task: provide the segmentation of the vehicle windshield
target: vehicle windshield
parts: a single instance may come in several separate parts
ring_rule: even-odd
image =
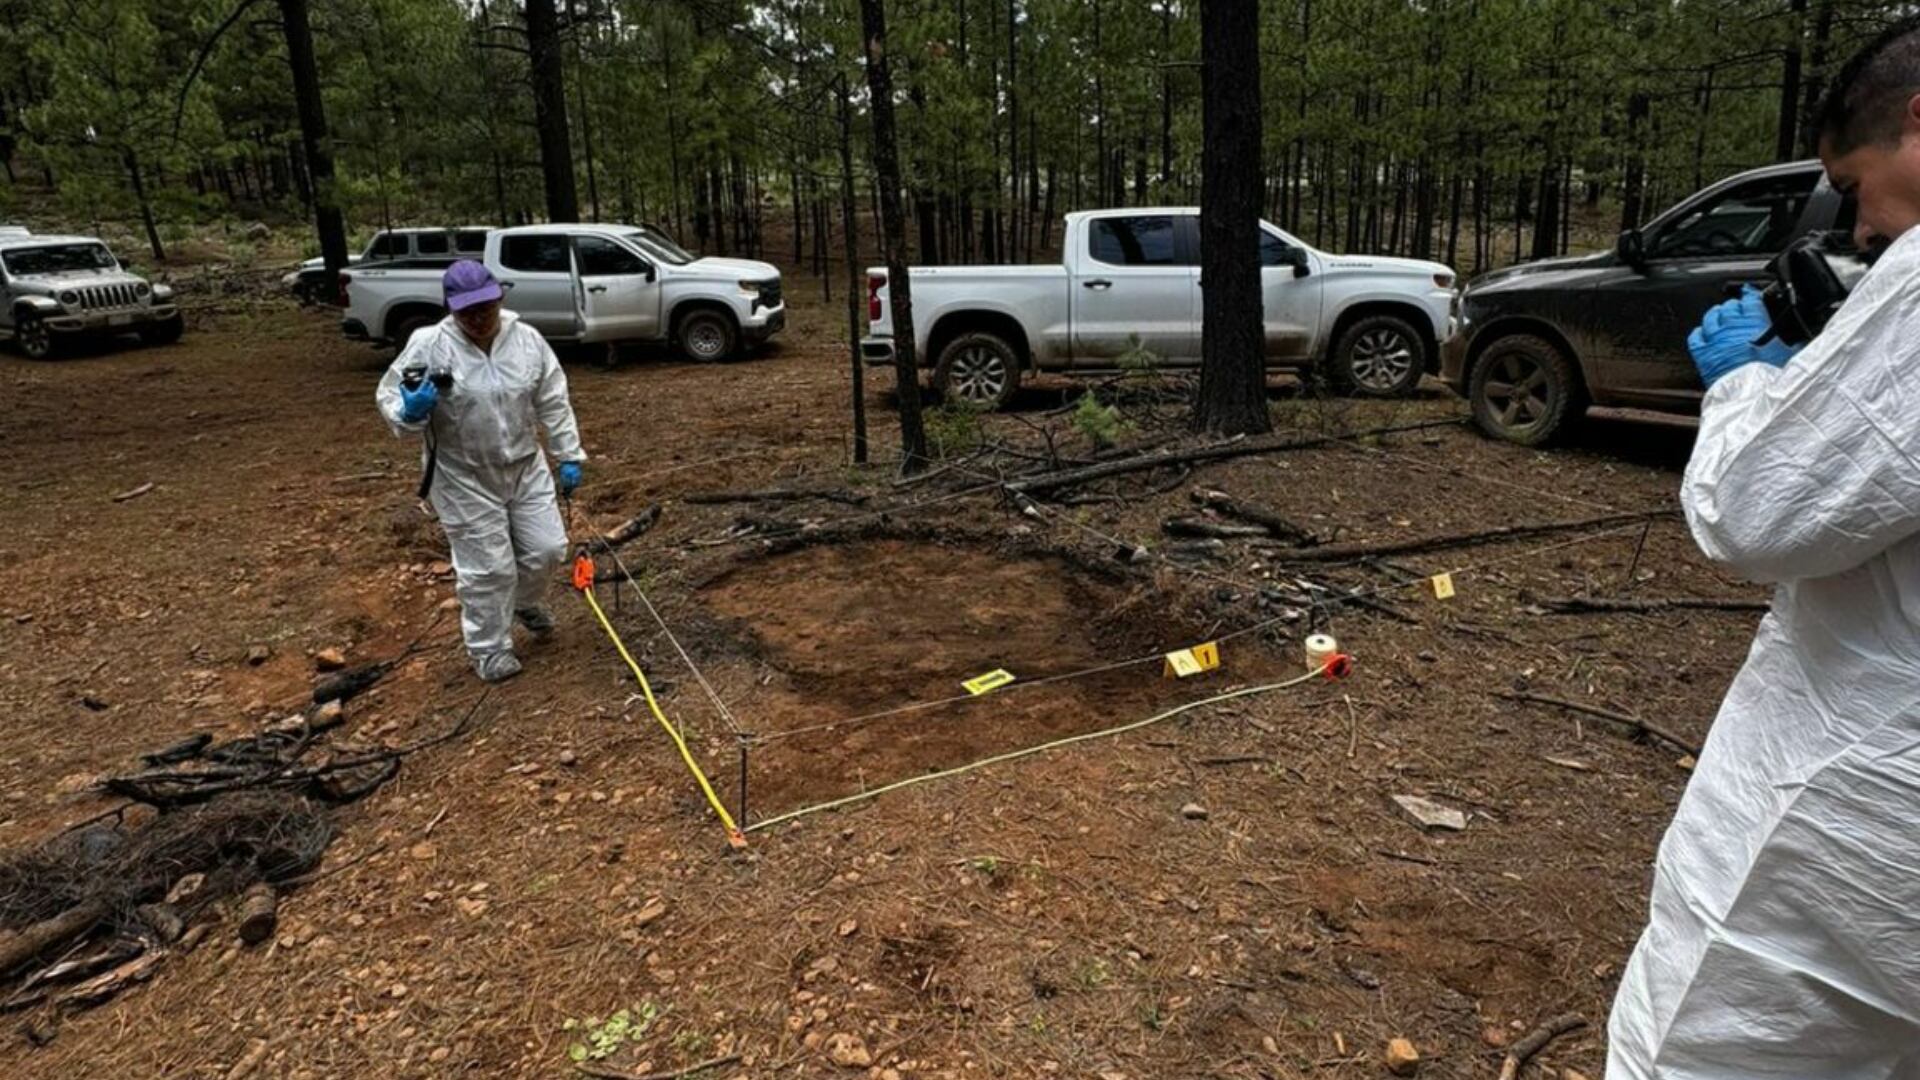
[[[671,265],[685,265],[695,260],[695,256],[683,249],[663,232],[649,226],[641,226],[630,230],[623,234],[628,239],[639,245],[650,255]]]
[[[117,265],[111,253],[102,243],[74,243],[15,249],[0,255],[9,274],[25,276],[115,269]]]

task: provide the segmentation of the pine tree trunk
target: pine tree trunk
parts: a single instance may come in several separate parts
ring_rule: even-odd
[[[1777,104],[1775,162],[1791,161],[1798,142],[1798,127],[1803,64],[1802,43],[1807,0],[1790,0],[1788,7],[1788,42],[1783,49],[1779,96]]]
[[[334,184],[334,167],[315,58],[307,0],[278,0],[293,79],[293,91],[302,131],[303,147],[314,192],[313,204],[317,231],[330,291],[338,274],[348,263],[345,225]]]
[[[563,61],[554,0],[525,0],[526,33],[530,58],[529,70],[549,221],[572,222],[580,218],[568,123]]]
[[[1263,312],[1259,249],[1259,216],[1263,189],[1257,5],[1239,0],[1202,0],[1202,70],[1204,162],[1201,205],[1203,312],[1202,362],[1193,415],[1194,430],[1226,434],[1249,434],[1272,430],[1266,399]]]
[[[1807,71],[1803,72],[1803,93],[1799,116],[1798,150],[1801,156],[1814,157],[1818,150],[1818,136],[1816,122],[1819,103],[1825,91],[1829,53],[1835,17],[1835,0],[1818,0],[1811,41],[1808,50]]]
[[[846,265],[848,345],[850,358],[853,425],[853,459],[856,464],[866,464],[869,454],[864,392],[864,364],[860,349],[860,299],[863,274],[859,262],[852,157],[852,126],[851,89],[842,75],[839,88],[839,135],[841,210],[843,218],[843,239]]]
[[[151,203],[147,193],[140,164],[134,151],[129,147],[123,149],[123,160],[139,209],[152,254],[156,262],[164,262],[166,255],[157,227]]]
[[[873,152],[893,326],[894,359],[901,428],[902,474],[911,476],[925,469],[927,448],[921,413],[920,387],[902,198],[902,181],[898,158],[894,110],[894,91],[887,51],[884,0],[859,0],[866,46],[866,70],[871,107]]]

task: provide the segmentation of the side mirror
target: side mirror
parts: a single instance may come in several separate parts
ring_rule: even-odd
[[[1647,264],[1644,237],[1638,229],[1629,229],[1620,233],[1616,243],[1616,254],[1623,263],[1638,271],[1644,271]]]
[[[657,271],[654,266],[648,265],[644,272],[644,278],[649,283],[655,282],[657,278]]]
[[[1305,249],[1293,246],[1289,246],[1284,249],[1281,264],[1292,267],[1293,277],[1297,279],[1309,276],[1310,272],[1307,255]]]

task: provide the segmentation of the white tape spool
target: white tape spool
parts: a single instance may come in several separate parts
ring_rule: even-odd
[[[1325,668],[1329,660],[1338,653],[1338,644],[1332,636],[1324,634],[1316,634],[1308,637],[1305,642],[1305,652],[1306,668],[1308,672],[1320,672]]]

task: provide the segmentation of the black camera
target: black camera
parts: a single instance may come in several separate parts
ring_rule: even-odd
[[[1813,234],[1789,246],[1769,264],[1768,270],[1773,279],[1761,293],[1772,327],[1756,344],[1775,338],[1791,346],[1803,345],[1820,333],[1864,274],[1872,261],[1854,249],[1850,234],[1839,231]]]
[[[402,372],[402,385],[409,390],[416,390],[425,382],[430,380],[439,392],[443,394],[451,390],[454,380],[453,373],[448,368],[430,371],[424,363],[409,364]]]

